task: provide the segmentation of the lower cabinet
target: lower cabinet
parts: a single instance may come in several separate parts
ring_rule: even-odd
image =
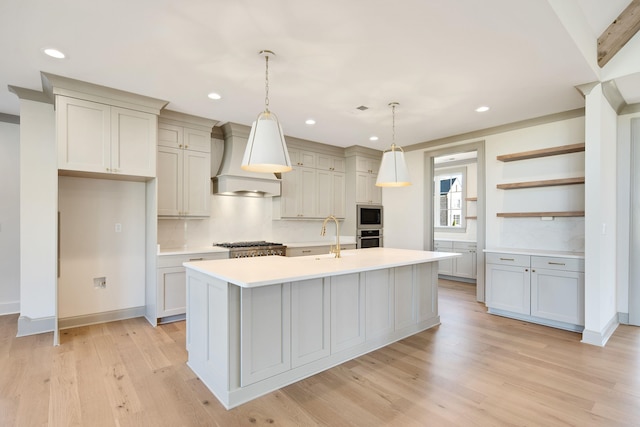
[[[442,240],[436,240],[434,243],[434,251],[439,252],[449,252],[462,253],[461,257],[439,261],[439,265],[438,274],[452,277],[476,280],[477,276],[477,259],[476,252],[477,246],[476,242],[462,242]]]
[[[195,253],[197,254],[174,255],[162,255],[158,256],[157,280],[157,319],[164,319],[171,318],[174,320],[179,320],[183,319],[186,312],[186,277],[185,268],[182,264],[185,262],[218,259],[223,259],[228,257],[227,253]],[[172,316],[180,316],[175,318]]]
[[[581,331],[584,324],[584,260],[577,258],[548,257],[503,253],[486,253],[486,303],[491,313],[515,317],[565,329]]]
[[[291,257],[303,256],[314,255],[322,255],[330,253],[331,245],[313,245],[315,246],[293,247],[287,247],[286,256]],[[356,243],[349,243],[347,244],[341,244],[341,250],[345,250],[356,249]]]
[[[437,277],[434,263],[428,263],[313,279],[253,288],[240,288],[240,386],[245,387],[292,370],[333,358],[339,358],[346,354],[362,353],[394,341],[439,323],[437,312],[437,286],[433,286]]]

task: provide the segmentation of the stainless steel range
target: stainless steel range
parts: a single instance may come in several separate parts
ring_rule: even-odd
[[[250,241],[246,242],[216,243],[213,245],[229,249],[229,258],[241,258],[245,257],[268,256],[277,255],[282,256],[286,256],[286,247],[283,243],[278,243],[262,241]]]

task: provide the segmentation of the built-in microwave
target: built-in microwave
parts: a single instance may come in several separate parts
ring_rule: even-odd
[[[383,206],[379,205],[357,205],[357,229],[379,229],[383,228]]]

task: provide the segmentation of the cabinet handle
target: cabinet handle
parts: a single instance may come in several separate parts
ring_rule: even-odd
[[[515,261],[515,259],[511,258],[502,258],[501,256],[500,260],[505,261]]]
[[[205,259],[201,257],[199,258],[190,258],[189,261],[201,261]]]
[[[548,262],[548,264],[552,265],[556,265],[565,266],[565,263],[555,262]]]
[[[302,253],[309,253],[312,251],[310,250],[303,250]]]

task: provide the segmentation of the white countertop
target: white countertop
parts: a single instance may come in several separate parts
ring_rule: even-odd
[[[545,256],[550,257],[558,257],[569,258],[584,259],[584,252],[558,251],[531,249],[498,248],[491,248],[489,249],[484,249],[483,252],[488,253],[503,253],[519,255]]]
[[[458,253],[420,251],[414,250],[383,248],[370,248],[364,249],[342,251],[342,258],[336,259],[332,254],[297,257],[287,257],[275,256],[191,262],[182,264],[188,268],[245,288],[249,288],[302,280],[403,266],[437,261],[462,256]]]
[[[175,248],[160,248],[160,251],[158,252],[158,256],[181,255],[186,255],[204,253],[228,253],[230,249],[213,246],[209,246],[207,247],[197,247]]]

